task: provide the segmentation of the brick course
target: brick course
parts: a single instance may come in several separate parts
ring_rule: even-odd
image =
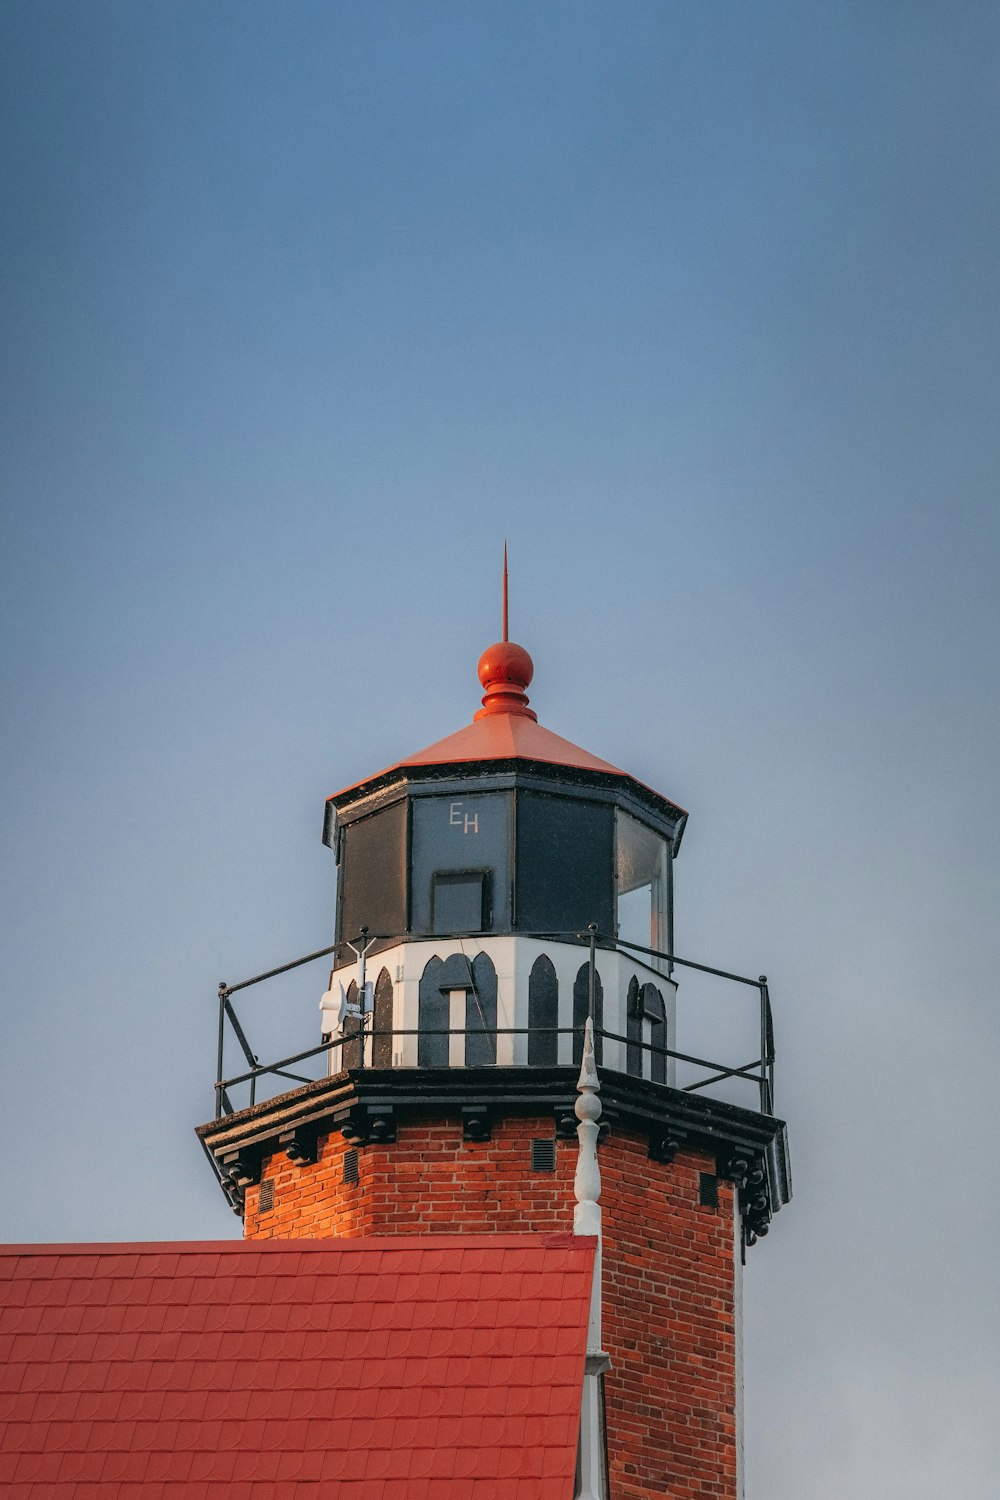
[[[737,1500],[735,1252],[732,1184],[720,1180],[717,1209],[699,1205],[699,1172],[715,1172],[714,1160],[703,1152],[683,1151],[668,1165],[650,1161],[645,1137],[616,1126],[600,1148],[604,1234],[604,1343],[614,1366],[605,1381],[613,1500]],[[299,1167],[278,1153],[265,1161],[263,1179],[274,1184],[274,1210],[259,1215],[257,1186],[247,1191],[245,1233],[251,1239],[436,1233],[501,1234],[565,1230],[572,1222],[576,1140],[557,1141],[555,1172],[530,1172],[530,1141],[554,1136],[552,1116],[495,1121],[490,1142],[464,1142],[458,1116],[401,1125],[396,1143],[359,1146],[359,1184],[343,1182],[343,1156],[350,1148],[338,1131],[321,1138],[317,1162]]]

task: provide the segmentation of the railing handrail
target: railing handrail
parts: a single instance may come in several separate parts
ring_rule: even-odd
[[[480,1037],[485,1034],[496,1037],[524,1035],[583,1035],[583,1026],[563,1027],[415,1028],[364,1029],[365,1044],[378,1038],[431,1037]],[[246,1072],[221,1080],[222,1087],[230,1088],[268,1074],[275,1073],[326,1052],[360,1043],[363,1035],[360,1030],[333,1038],[314,1047],[268,1064],[259,1064]],[[723,1068],[718,1062],[639,1040],[601,1028],[595,1028],[595,1037],[620,1043],[649,1052],[653,1055],[685,1062],[691,1065],[720,1069],[719,1077],[736,1076],[749,1076],[747,1069],[762,1066],[763,1059],[759,1058],[735,1068]],[[703,1086],[706,1081],[686,1088],[687,1092]],[[752,1081],[759,1081],[759,1075],[754,1075]]]
[[[589,1011],[593,1017],[597,951],[629,952],[676,965],[757,989],[760,1003],[760,1057],[736,1068],[595,1027],[595,1036],[686,1064],[713,1070],[710,1076],[683,1087],[688,1093],[731,1078],[742,1078],[759,1085],[761,1113],[772,1114],[774,1097],[774,1051],[773,1022],[767,977],[762,975],[756,980],[599,932],[594,923],[586,931],[500,934],[361,934],[359,941],[366,952],[376,944],[465,942],[494,936],[519,936],[533,940],[587,945],[590,953]],[[229,1001],[236,992],[336,953],[343,943],[321,949],[232,985],[220,981],[218,988],[219,1015],[216,1084],[216,1119],[232,1111],[227,1090],[249,1081],[252,1106],[255,1102],[257,1079],[266,1076],[279,1076],[303,1083],[318,1082],[283,1070],[329,1051],[361,1042],[359,1066],[364,1069],[364,1046],[380,1037],[501,1036],[582,1034],[582,1027],[536,1027],[422,1028],[369,1030],[363,1023],[355,1030],[270,1064],[260,1064]],[[223,1078],[225,1024],[228,1018],[250,1068],[246,1073]],[[641,966],[658,973],[650,964]]]
[[[514,930],[503,933],[430,933],[366,934],[369,951],[375,943],[439,943],[497,938],[518,937],[536,941],[574,942],[584,946],[590,942],[590,933],[582,930],[532,932]],[[754,979],[693,961],[663,950],[657,950],[597,932],[597,947],[603,951],[613,951],[621,948],[758,989],[767,982],[765,976]],[[230,995],[258,983],[278,976],[319,958],[333,954],[346,945],[345,940],[231,985],[222,980],[218,987],[218,993]]]

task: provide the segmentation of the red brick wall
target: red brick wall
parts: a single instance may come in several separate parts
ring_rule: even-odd
[[[614,1366],[605,1383],[613,1500],[651,1500],[655,1497],[689,1500],[737,1496],[735,1273],[732,1184],[718,1182],[718,1209],[699,1207],[699,1173],[714,1173],[714,1159],[691,1152],[681,1153],[669,1167],[649,1161],[645,1138],[616,1130],[600,1150],[604,1239],[603,1341]]]
[[[718,1209],[699,1207],[699,1173],[715,1171],[711,1157],[682,1152],[670,1166],[649,1161],[645,1137],[615,1127],[600,1149],[604,1235],[604,1343],[614,1366],[606,1381],[612,1500],[737,1500],[736,1365],[732,1186],[720,1180]],[[247,1191],[245,1234],[250,1238],[384,1235],[394,1233],[502,1233],[560,1230],[572,1225],[576,1140],[557,1142],[555,1173],[530,1172],[530,1140],[553,1137],[550,1117],[509,1119],[494,1125],[490,1142],[464,1143],[459,1118],[401,1126],[397,1143],[359,1147],[359,1185],[342,1182],[345,1142],[338,1132],[321,1140],[318,1162],[299,1168],[279,1153],[265,1162],[263,1179],[274,1184],[274,1210],[258,1214],[259,1187]]]

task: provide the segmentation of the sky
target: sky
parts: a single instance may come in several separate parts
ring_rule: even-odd
[[[795,1197],[747,1260],[746,1372],[748,1500],[995,1500],[1000,1376],[994,1104],[1000,1067],[997,808],[1000,402],[999,11],[990,3],[675,3],[191,0],[0,3],[0,629],[2,880],[0,1123],[6,1148],[0,1236],[15,1241],[219,1238],[239,1235],[192,1132],[213,1113],[215,989],[330,942],[336,871],[320,837],[325,795],[462,726],[478,703],[477,656],[498,635],[500,549],[511,546],[511,632],[535,657],[532,703],[545,725],[633,773],[691,811],[675,882],[679,954],[771,981],[777,1041],[776,1109],[789,1123]],[[265,1055],[317,1040],[321,965],[248,994],[240,1014]]]

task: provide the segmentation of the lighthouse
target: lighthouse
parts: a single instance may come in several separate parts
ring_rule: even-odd
[[[505,578],[502,638],[478,658],[481,699],[465,727],[333,794],[326,800],[323,837],[338,868],[334,945],[317,956],[329,964],[315,1048],[269,1063],[257,1059],[236,1011],[237,984],[220,986],[220,1046],[216,1118],[197,1131],[249,1240],[438,1235],[496,1236],[557,1233],[601,1221],[594,1296],[601,1348],[589,1348],[583,1405],[592,1452],[582,1451],[577,1493],[641,1500],[668,1495],[738,1499],[742,1483],[742,1282],[746,1257],[792,1194],[786,1130],[774,1113],[774,1048],[767,980],[731,974],[674,952],[674,871],[688,815],[675,801],[540,723],[529,694],[534,668],[528,651],[508,639]],[[685,975],[730,986],[751,1020],[756,1055],[714,1059],[691,1049],[685,1034]],[[221,1042],[232,1033],[243,1057],[240,1070],[228,1073]]]

